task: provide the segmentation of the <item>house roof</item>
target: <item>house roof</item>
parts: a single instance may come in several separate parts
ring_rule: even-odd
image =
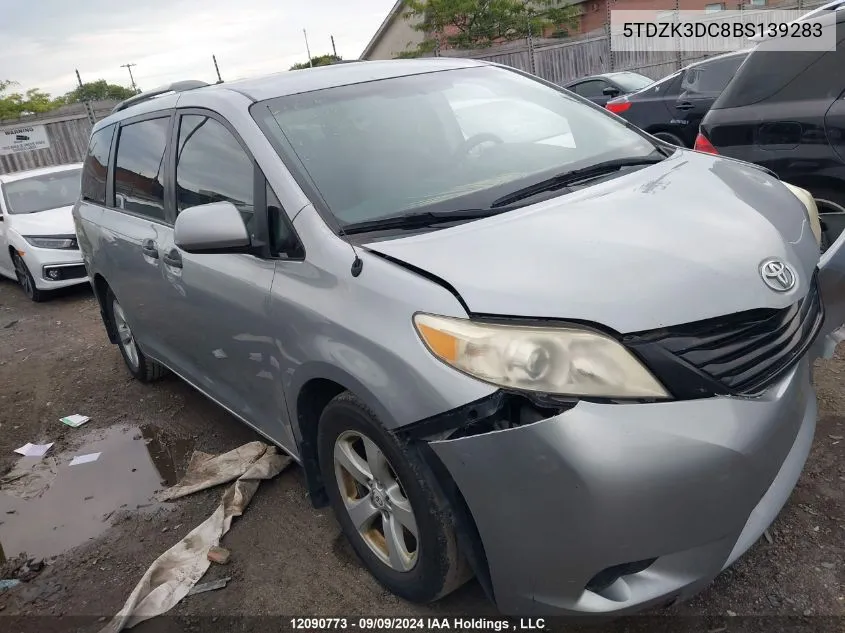
[[[374,35],[364,49],[358,59],[365,59],[371,53],[373,48],[376,46],[394,18],[401,14],[405,0],[397,0],[383,21]]]

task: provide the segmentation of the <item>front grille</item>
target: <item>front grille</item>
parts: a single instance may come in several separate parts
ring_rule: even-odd
[[[683,380],[682,390],[688,395],[706,395],[707,388],[699,386],[696,394],[690,394],[690,378],[693,370],[711,379],[719,387],[713,391],[740,394],[752,394],[762,391],[783,375],[807,350],[818,335],[824,316],[817,281],[814,277],[808,293],[803,299],[784,309],[758,309],[626,337],[626,341],[636,351],[640,352],[647,364],[660,366],[655,373],[671,388],[671,383]],[[680,361],[674,368],[667,366],[667,360],[672,357]]]

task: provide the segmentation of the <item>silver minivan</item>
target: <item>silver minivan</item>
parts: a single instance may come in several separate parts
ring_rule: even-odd
[[[213,86],[185,82],[133,97],[94,126],[74,215],[78,237],[108,334],[137,380],[150,381],[173,372],[292,455],[302,466],[314,506],[330,505],[363,565],[388,589],[411,601],[434,601],[473,575],[505,614],[618,614],[691,596],[744,553],[776,517],[797,482],[813,440],[818,408],[810,377],[813,359],[831,352],[834,332],[845,320],[845,253],[841,239],[820,258],[811,209],[771,173],[750,164],[666,145],[588,101],[520,71],[478,61],[439,59],[344,64]]]

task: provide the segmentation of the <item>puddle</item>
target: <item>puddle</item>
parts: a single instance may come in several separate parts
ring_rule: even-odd
[[[38,497],[25,499],[0,491],[0,541],[7,557],[26,551],[30,556],[43,557],[54,556],[97,537],[108,529],[110,516],[118,510],[139,511],[155,510],[159,505],[152,499],[155,492],[176,482],[178,478],[177,466],[183,467],[194,442],[170,437],[152,425],[141,426],[119,426],[92,432],[82,437],[78,448],[43,458],[23,458],[16,463],[15,470],[26,469],[40,463],[41,468],[35,477],[43,485],[52,480],[48,488]],[[101,453],[97,461],[69,466],[73,456]]]

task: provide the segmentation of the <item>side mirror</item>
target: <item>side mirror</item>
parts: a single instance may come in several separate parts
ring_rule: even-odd
[[[184,209],[177,217],[174,228],[174,241],[177,247],[190,253],[246,252],[250,246],[250,239],[239,210],[231,202],[215,202]]]
[[[621,91],[617,88],[612,86],[608,86],[603,89],[602,94],[609,97],[615,97],[619,95]]]

